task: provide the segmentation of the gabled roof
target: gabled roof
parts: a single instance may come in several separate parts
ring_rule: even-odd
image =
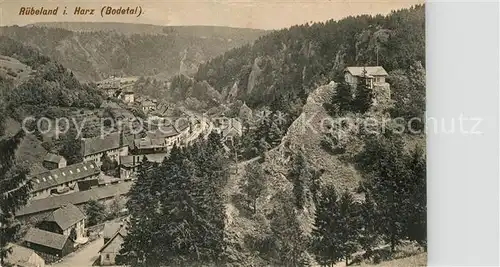
[[[69,237],[67,236],[35,228],[30,228],[24,238],[24,241],[30,242],[30,243],[42,245],[46,247],[57,249],[59,250],[63,248],[65,244]]]
[[[36,252],[28,248],[18,245],[10,243],[6,246],[11,249],[11,253],[7,255],[6,261],[9,263],[16,265],[23,266],[30,266],[28,262],[33,254],[36,254]]]
[[[232,135],[236,135],[241,136],[243,130],[241,122],[237,119],[233,118],[231,118],[228,125],[225,126],[222,130],[222,136],[225,137]]]
[[[102,137],[83,139],[83,147],[84,151],[83,156],[86,156],[120,148],[120,138],[121,132],[115,132],[100,138]]]
[[[365,70],[366,70],[366,74],[372,76],[388,76],[388,74],[385,69],[381,66],[365,66],[367,67],[360,66],[362,67],[356,66],[351,66],[353,67],[348,67],[344,70],[351,73],[351,75],[356,76],[362,76],[364,71]]]
[[[70,203],[76,205],[82,204],[92,200],[97,200],[109,198],[128,193],[133,182],[123,182],[115,184],[94,188],[89,190],[72,193],[64,195],[56,196],[40,199],[30,201],[27,205],[23,207],[16,212],[16,217],[24,216],[32,214],[54,210],[66,204]]]
[[[118,231],[122,227],[122,223],[118,222],[106,222],[104,226],[103,233],[103,238],[105,239],[109,239],[113,237]]]
[[[72,204],[67,204],[53,212],[43,220],[48,221],[55,222],[63,231],[69,228],[87,217],[85,215],[79,208]]]
[[[63,160],[64,160],[64,157],[51,153],[49,153],[45,156],[44,161],[48,162],[59,163]]]
[[[128,232],[126,229],[125,225],[122,225],[116,233],[109,239],[107,243],[105,243],[101,249],[99,251],[100,254],[108,245],[112,243],[115,238],[119,235],[123,238],[127,236]]]
[[[90,162],[84,162],[71,165],[61,168],[52,170],[34,175],[31,179],[32,183],[32,187],[31,191],[34,192],[57,186],[62,184],[82,179],[87,177],[96,175],[100,173],[100,170],[97,165],[93,162],[89,161]]]

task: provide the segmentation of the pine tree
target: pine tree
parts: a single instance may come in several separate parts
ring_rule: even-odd
[[[153,263],[156,262],[155,252],[152,245],[155,241],[156,233],[158,230],[156,210],[157,204],[155,200],[156,195],[153,186],[153,181],[155,173],[153,164],[148,161],[145,156],[142,162],[138,169],[137,179],[128,194],[129,198],[126,205],[130,213],[129,223],[127,225],[128,235],[124,238],[124,242],[117,258],[117,263],[135,266],[143,265],[146,266],[154,266]]]
[[[346,112],[351,111],[353,103],[353,98],[351,86],[345,81],[341,81],[336,87],[336,93],[332,95],[331,101],[331,105],[330,113],[335,116],[338,115],[344,115]]]
[[[25,205],[29,197],[29,192],[31,185],[27,177],[27,171],[15,165],[15,153],[21,141],[24,137],[24,131],[20,131],[12,137],[0,140],[0,265],[4,265],[4,259],[8,256],[11,251],[7,246],[8,243],[15,241],[16,234],[19,230],[20,226],[15,219],[15,214],[16,210]]]
[[[299,152],[295,157],[290,171],[288,177],[292,181],[293,185],[293,193],[295,197],[295,204],[298,209],[302,209],[304,206],[309,196],[311,180],[313,176],[313,171],[309,165],[303,153]]]
[[[427,226],[426,222],[427,220],[426,213],[427,215],[426,190],[426,161],[423,149],[419,147],[416,147],[411,156],[409,163],[409,167],[411,171],[411,177],[409,180],[410,185],[409,186],[410,199],[407,204],[411,205],[407,209],[409,213],[408,224],[408,236],[410,240],[415,240],[425,248],[426,248],[427,234],[426,230]]]
[[[358,83],[356,87],[356,94],[354,100],[354,104],[355,110],[359,112],[360,113],[365,113],[371,108],[373,101],[373,92],[371,88],[367,85],[367,78],[363,77],[359,77],[359,79]]]
[[[117,166],[117,162],[112,160],[111,159],[107,154],[105,152],[101,158],[102,165],[101,166],[101,171],[102,171],[107,174],[112,173],[112,171],[116,170]]]
[[[138,173],[138,180],[131,190],[130,198],[127,205],[131,211],[131,220],[129,234],[125,239],[120,254],[120,261],[130,264],[142,264],[147,266],[197,264],[222,264],[224,260],[225,246],[225,211],[223,190],[229,174],[228,160],[222,147],[220,135],[213,133],[208,136],[207,140],[199,139],[187,148],[174,147],[171,151],[169,157],[159,166],[143,164]]]
[[[159,235],[162,241],[161,252],[164,264],[180,264],[190,260],[200,261],[205,259],[203,252],[202,245],[199,238],[203,233],[203,223],[200,219],[201,209],[199,201],[201,197],[201,193],[199,181],[196,176],[196,166],[190,160],[186,154],[196,152],[194,151],[183,151],[177,148],[173,148],[170,156],[160,168],[163,174],[162,189],[160,197],[162,215],[165,219],[162,225]]]
[[[226,247],[224,233],[226,214],[225,210],[223,189],[229,178],[229,168],[228,161],[221,143],[221,139],[219,134],[211,133],[206,142],[199,151],[198,162],[194,161],[196,165],[199,166],[197,176],[200,177],[202,196],[201,201],[199,205],[207,208],[202,208],[203,214],[201,215],[206,224],[205,228],[206,232],[203,239],[203,247],[206,252],[207,257],[212,260],[217,264],[221,264],[222,258]]]
[[[284,135],[284,134],[279,125],[277,122],[274,121],[269,124],[269,127],[266,140],[270,147],[275,147],[281,143],[281,139]]]
[[[88,225],[92,226],[97,224],[103,221],[105,217],[105,206],[101,203],[95,200],[91,200],[85,204],[84,209],[86,215],[88,219],[87,218]]]
[[[245,183],[241,187],[241,191],[246,194],[251,204],[254,214],[257,210],[257,199],[264,194],[266,188],[265,184],[266,180],[265,173],[260,164],[250,164],[246,166]]]
[[[129,198],[126,205],[128,209],[132,215],[136,215],[140,217],[141,213],[147,209],[151,201],[152,196],[151,193],[151,175],[152,163],[147,160],[147,157],[143,157],[142,161],[138,168],[137,175],[137,179],[131,188],[128,194]]]
[[[354,201],[354,199],[352,195],[349,191],[345,190],[338,201],[339,212],[338,217],[338,224],[336,229],[339,243],[340,250],[345,260],[347,266],[351,255],[357,250],[358,242],[358,232],[359,226],[358,207]]]
[[[379,230],[379,227],[377,207],[374,202],[369,192],[365,192],[365,201],[361,204],[360,221],[360,226],[359,243],[361,247],[365,252],[364,258],[371,258],[372,254],[373,248],[377,245],[379,236],[378,234]]]
[[[273,213],[273,216],[271,220],[271,227],[274,243],[274,248],[278,256],[279,262],[278,266],[290,266],[294,267],[299,266],[304,266],[303,258],[302,257],[309,246],[308,238],[304,233],[299,221],[297,217],[297,213],[293,206],[289,194],[286,192],[280,192],[277,201],[278,204]]]
[[[377,139],[369,139],[365,145],[365,150],[362,154],[361,159],[361,164],[368,176],[368,188],[377,206],[379,225],[379,232],[384,240],[391,245],[391,251],[394,251],[395,247],[406,234],[406,225],[411,204],[408,195],[411,184],[410,178],[412,174],[408,168],[408,156],[404,151],[404,143],[400,136],[388,132],[386,136],[382,136]]]
[[[313,231],[312,232],[312,250],[318,263],[322,265],[333,265],[342,258],[342,252],[338,235],[337,229],[339,226],[338,218],[339,214],[339,209],[336,190],[334,186],[329,186],[323,189],[316,208],[316,214]]]

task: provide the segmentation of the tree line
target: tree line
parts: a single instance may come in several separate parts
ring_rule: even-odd
[[[225,212],[223,188],[229,175],[228,164],[220,139],[220,135],[213,133],[206,139],[200,139],[188,148],[182,148],[174,147],[167,158],[160,164],[148,162],[146,158],[139,169],[137,182],[132,186],[127,204],[130,214],[129,228],[117,261],[135,266],[153,266],[172,265],[176,266],[188,263],[211,264],[217,265],[224,262],[225,242],[224,228],[225,224]]]

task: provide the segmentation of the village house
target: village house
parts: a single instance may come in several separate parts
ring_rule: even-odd
[[[32,187],[30,194],[32,198],[37,199],[49,197],[53,194],[62,194],[77,190],[77,182],[98,177],[100,170],[95,162],[83,162],[75,164],[34,175],[31,179]]]
[[[44,253],[52,255],[59,257],[63,257],[74,251],[74,242],[67,235],[63,235],[39,229],[35,228],[30,228],[24,237],[23,240],[25,246],[37,252]]]
[[[128,104],[131,104],[135,102],[135,96],[133,90],[127,88],[123,90],[121,96],[124,102]]]
[[[38,228],[43,230],[48,231],[59,234],[66,235],[71,237],[72,233],[76,236],[74,236],[72,241],[79,243],[84,243],[86,239],[85,236],[85,222],[86,216],[79,208],[72,204],[66,204],[51,213],[39,223],[37,225]]]
[[[371,89],[373,93],[372,106],[372,111],[384,111],[388,109],[392,104],[390,86],[385,79],[389,76],[385,69],[381,66],[367,66],[365,67],[347,67],[344,71],[344,76],[345,80],[354,90],[353,95],[355,95],[357,86],[361,78],[365,79],[367,87]]]
[[[242,124],[239,119],[234,118],[230,118],[228,119],[218,120],[214,121],[213,129],[212,130],[217,133],[221,135],[221,140],[224,145],[225,145],[226,149],[230,149],[226,146],[232,146],[233,144],[234,139],[238,137],[241,137],[243,133],[243,129]]]
[[[103,266],[116,265],[116,256],[118,255],[127,233],[126,227],[121,224],[119,225],[110,225],[106,230],[106,226],[104,234],[105,236],[104,246],[99,250],[100,261],[100,265]]]
[[[115,97],[120,88],[120,81],[113,76],[111,76],[111,77],[105,80],[98,82],[97,83],[97,88],[102,90],[106,96],[111,97]]]
[[[106,244],[118,231],[123,226],[123,222],[111,221],[112,222],[107,222],[104,224],[103,233],[103,239],[104,243],[102,244]]]
[[[147,136],[143,138],[134,139],[134,148],[132,152],[137,155],[142,154],[164,153],[168,150],[167,144],[166,144],[164,139],[160,138],[155,138],[153,139]]]
[[[48,153],[44,158],[44,160],[42,164],[44,167],[50,170],[55,169],[66,167],[67,163],[66,159],[63,157],[62,156],[51,153]]]
[[[102,137],[90,138],[86,138],[82,139],[82,154],[84,162],[93,161],[100,166],[102,162],[101,163],[101,158],[106,154],[112,160],[116,160],[119,164],[120,156],[128,155],[128,144],[125,143],[123,133],[119,132],[115,132]]]
[[[134,155],[122,156],[120,162],[121,162],[120,167],[120,178],[125,180],[130,179],[135,175],[140,165],[143,161],[145,156],[149,162],[153,162],[160,163],[167,157],[168,153],[156,153],[154,154],[138,155]]]
[[[142,109],[144,113],[149,113],[147,112],[153,111],[155,110],[156,104],[153,102],[149,100],[146,100],[142,102]]]
[[[45,267],[45,260],[37,254],[34,250],[15,244],[9,243],[6,247],[12,251],[8,254],[5,260],[5,262],[13,266],[26,267]]]
[[[349,84],[354,88],[356,88],[360,78],[366,78],[366,82],[369,88],[373,89],[374,85],[381,85],[385,83],[385,80],[388,74],[384,68],[380,66],[368,66],[364,67],[354,66],[352,67],[347,67],[344,72],[345,81]]]

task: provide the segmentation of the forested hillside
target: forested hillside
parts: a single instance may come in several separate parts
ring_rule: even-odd
[[[80,83],[74,76],[73,72],[69,71],[62,65],[37,51],[5,36],[0,36],[0,55],[14,58],[20,62],[30,67],[32,70],[27,79],[18,85],[14,85],[15,78],[6,76],[2,77],[2,91],[4,104],[8,114],[2,113],[2,115],[10,115],[20,120],[24,115],[38,115],[47,114],[47,109],[52,106],[63,107],[95,108],[101,105],[102,98],[95,89],[90,85]]]
[[[252,45],[246,45],[227,52],[200,66],[195,76],[198,81],[206,81],[225,96],[230,92],[237,92],[237,97],[244,100],[251,107],[273,104],[285,108],[291,100],[299,98],[303,101],[310,90],[337,78],[345,66],[354,65],[381,65],[389,72],[398,70],[405,73],[419,61],[425,68],[425,29],[424,6],[416,6],[412,8],[396,11],[386,16],[379,15],[375,16],[364,15],[355,17],[348,17],[338,21],[333,20],[296,26],[270,33],[260,38]]]
[[[120,253],[122,262],[134,266],[162,266],[167,265],[202,266],[333,266],[373,264],[388,266],[388,261],[419,254],[419,258],[425,257],[426,243],[426,179],[425,134],[398,130],[392,122],[397,118],[422,118],[425,108],[425,85],[424,6],[418,6],[411,9],[396,11],[386,16],[360,16],[310,25],[295,26],[263,36],[253,44],[234,49],[200,66],[194,78],[177,76],[170,80],[169,97],[180,99],[190,97],[228,108],[227,116],[240,117],[244,123],[243,135],[225,149],[220,149],[220,138],[212,134],[208,141],[200,140],[191,148],[177,150],[158,166],[144,162],[128,203],[131,214],[128,235]],[[392,103],[379,109],[373,109],[373,95],[377,88],[371,89],[361,79],[353,97],[350,85],[342,82],[341,70],[348,65],[377,65],[377,60],[389,73]],[[367,129],[367,120],[388,123],[385,128]],[[150,88],[157,88],[157,81],[140,80]],[[325,120],[340,123],[323,128]],[[149,244],[152,240],[156,245],[152,250]]]
[[[73,71],[78,78],[91,81],[101,80],[111,75],[138,76],[156,76],[160,78],[166,78],[172,75],[180,73],[191,74],[196,72],[198,64],[231,49],[252,41],[262,35],[264,31],[249,29],[239,29],[219,27],[168,27],[145,25],[121,24],[114,31],[110,31],[110,25],[97,23],[68,24],[71,25],[48,23],[47,27],[33,26],[20,27],[14,26],[0,28],[0,35],[5,35],[37,49],[45,55],[59,62]],[[75,31],[55,27],[66,27]],[[133,29],[128,32],[124,29]]]
[[[44,55],[36,50],[10,38],[0,35],[0,55],[3,60],[2,65],[10,68],[6,75],[0,75],[0,139],[4,134],[9,135],[21,130],[21,121],[32,116],[36,118],[44,117],[51,118],[71,118],[77,111],[98,109],[102,105],[103,96],[97,91],[94,85],[80,83],[72,72],[59,63]],[[39,133],[49,125],[43,124],[36,134],[26,134],[26,138],[21,142],[17,155],[18,159],[30,169],[36,173],[44,170],[40,164],[48,149],[65,156],[69,162],[73,162],[73,158],[78,155],[76,145],[80,143],[73,137],[65,136],[48,147]],[[35,120],[30,120],[26,126],[31,129],[35,127]],[[15,72],[12,68],[13,63],[19,67]]]

